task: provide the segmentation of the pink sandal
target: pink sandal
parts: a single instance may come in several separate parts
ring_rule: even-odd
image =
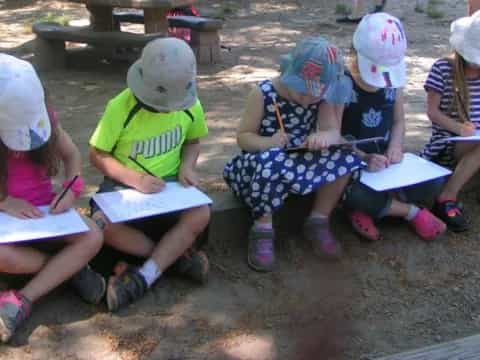
[[[372,241],[378,241],[382,239],[382,237],[372,218],[368,215],[359,211],[348,212],[348,217],[353,228],[360,236],[367,240]]]

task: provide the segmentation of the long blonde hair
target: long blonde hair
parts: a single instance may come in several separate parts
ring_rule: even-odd
[[[454,51],[449,57],[448,60],[452,66],[452,79],[453,95],[449,110],[450,113],[455,112],[459,115],[457,121],[462,123],[470,121],[469,111],[470,105],[470,95],[466,77],[465,76],[465,69],[466,63],[462,56],[458,52]]]

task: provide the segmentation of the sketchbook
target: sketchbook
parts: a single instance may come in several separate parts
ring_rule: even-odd
[[[182,210],[212,203],[212,200],[205,194],[193,186],[185,187],[177,182],[167,182],[165,188],[160,192],[152,194],[145,194],[133,189],[126,189],[118,191],[98,193],[93,196],[94,200],[112,223],[131,220]]]
[[[43,212],[45,217],[33,219],[20,219],[4,213],[0,213],[0,244],[38,240],[85,232],[89,231],[89,228],[82,219],[76,210],[72,209],[60,214],[49,214],[49,206],[42,206],[38,208]]]
[[[386,140],[382,137],[371,137],[373,138],[368,138],[355,140],[345,141],[347,142],[331,145],[331,147],[352,146],[368,143],[373,142],[378,142]],[[304,146],[299,146],[295,147],[292,147],[284,149],[287,153],[292,152],[305,152],[310,150]]]
[[[423,182],[451,174],[450,170],[436,164],[411,153],[405,153],[401,163],[391,165],[385,169],[378,172],[372,172],[362,171],[360,181],[364,184],[377,191],[382,191],[400,188],[411,185]]]
[[[480,129],[477,129],[475,135],[465,137],[463,136],[457,136],[446,138],[445,141],[480,141]]]

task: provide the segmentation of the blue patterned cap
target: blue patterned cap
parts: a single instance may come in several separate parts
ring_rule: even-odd
[[[337,47],[332,45],[325,39],[321,37],[312,37],[300,41],[289,54],[282,56],[280,69],[281,73],[280,79],[281,83],[296,92],[307,94],[315,97],[320,96],[329,102],[340,104],[348,102],[351,97],[352,88],[352,84],[350,79],[344,75],[344,66],[343,57]]]

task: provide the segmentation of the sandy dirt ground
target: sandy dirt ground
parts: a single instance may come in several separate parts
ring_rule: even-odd
[[[65,287],[57,290],[35,305],[33,315],[9,345],[0,346],[0,359],[239,359],[366,359],[475,334],[480,326],[480,279],[478,221],[474,214],[480,210],[474,186],[462,198],[471,216],[473,230],[461,235],[449,234],[435,243],[422,243],[402,222],[388,221],[380,225],[386,240],[377,244],[363,244],[351,232],[341,215],[335,217],[335,228],[345,247],[345,257],[337,264],[325,264],[314,258],[307,245],[292,236],[279,246],[279,261],[277,271],[267,275],[250,272],[244,261],[246,242],[229,241],[211,245],[212,273],[208,287],[196,287],[180,279],[163,278],[144,299],[118,314],[108,314],[104,305],[86,306]],[[278,57],[292,47],[296,40],[310,34],[322,34],[348,52],[354,26],[335,24],[335,1],[256,1],[241,0],[237,1],[199,1],[200,11],[208,15],[219,15],[225,17],[225,27],[222,31],[223,61],[219,64],[199,67],[199,94],[207,113],[210,135],[204,142],[199,165],[204,188],[210,191],[226,191],[220,175],[225,162],[238,151],[234,136],[248,90],[258,81],[276,74]],[[108,100],[124,88],[127,63],[89,62],[73,58],[69,68],[41,73],[63,125],[70,133],[84,154],[84,170],[90,194],[95,189],[101,177],[86,160],[87,142]],[[466,13],[466,0],[436,0],[436,8],[445,16],[435,19],[415,10],[415,1],[389,1],[386,10],[404,20],[409,40],[408,61],[409,80],[406,88],[407,150],[418,151],[429,137],[429,123],[425,115],[425,96],[422,85],[434,59],[448,53],[448,34],[450,21]],[[33,4],[0,9],[0,48],[30,59],[33,46],[30,26],[34,21],[63,16],[69,19],[84,19],[89,15],[82,6],[56,1],[38,1]]]

